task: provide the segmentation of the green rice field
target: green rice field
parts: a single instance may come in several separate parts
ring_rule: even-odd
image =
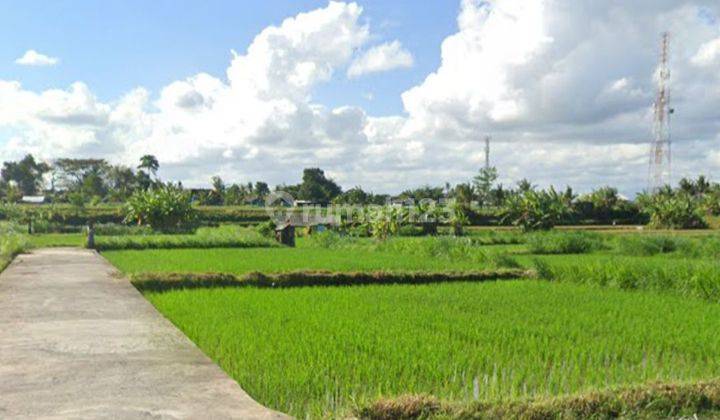
[[[410,393],[431,394],[448,400],[468,402],[478,399],[486,401],[533,396],[559,395],[625,384],[638,384],[653,380],[689,380],[720,376],[720,336],[717,331],[720,307],[706,302],[647,292],[633,293],[587,286],[530,281],[509,281],[478,284],[464,283],[411,286],[379,286],[289,289],[278,290],[236,289],[185,290],[146,294],[147,298],[259,402],[298,417],[340,416],[377,398]]]

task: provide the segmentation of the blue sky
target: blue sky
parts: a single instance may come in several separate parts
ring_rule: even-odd
[[[673,103],[673,178],[705,174],[720,181],[720,4],[717,0],[646,0],[597,2],[589,0],[357,0],[357,4],[324,0],[96,1],[0,1],[0,161],[17,159],[30,152],[47,161],[60,157],[98,157],[133,166],[141,154],[156,154],[161,162],[161,176],[195,186],[206,185],[211,176],[220,175],[229,182],[266,181],[272,184],[295,183],[305,167],[321,167],[345,187],[361,185],[377,192],[391,192],[425,184],[440,185],[470,181],[484,161],[480,139],[492,134],[492,159],[505,186],[527,177],[540,186],[571,184],[579,192],[605,185],[618,185],[627,196],[646,188],[659,38],[662,31],[671,31],[671,96]],[[347,70],[358,68],[359,77],[348,79]]]
[[[267,26],[280,24],[285,18],[327,5],[327,1],[313,0],[209,1],[73,0],[43,1],[21,1],[0,1],[0,39],[13,41],[0,43],[0,79],[21,81],[26,89],[37,91],[53,88],[65,88],[77,80],[85,82],[102,101],[112,101],[133,88],[143,86],[155,94],[165,85],[201,72],[224,78],[233,49],[242,54],[258,33]],[[356,105],[368,108],[373,115],[397,114],[403,110],[399,94],[410,87],[418,84],[440,64],[439,52],[441,41],[455,30],[459,3],[446,0],[414,1],[410,0],[370,0],[357,2],[364,8],[363,19],[368,22],[377,41],[399,39],[414,56],[416,64],[410,69],[367,76],[349,81],[343,71],[337,71],[332,81],[317,88],[313,94],[314,99],[329,106]],[[13,62],[30,48],[61,60],[58,66],[41,68],[19,66]],[[374,98],[371,102],[363,97],[370,92]]]

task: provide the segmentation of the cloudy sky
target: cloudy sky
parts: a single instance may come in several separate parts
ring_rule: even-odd
[[[720,3],[715,0],[607,0],[492,0],[359,0],[355,2],[276,0],[254,1],[19,1],[0,1],[0,160],[14,159],[30,152],[46,160],[61,157],[104,157],[114,163],[134,164],[143,153],[155,154],[162,163],[161,177],[182,180],[188,185],[206,185],[212,175],[221,175],[228,183],[264,179],[272,184],[297,182],[303,167],[320,166],[347,189],[357,184],[377,192],[392,192],[407,187],[468,181],[484,162],[482,137],[492,135],[492,160],[506,185],[526,177],[541,185],[574,186],[579,192],[610,183],[629,195],[646,187],[655,74],[661,32],[671,32],[673,172],[675,178],[702,173],[720,181]]]

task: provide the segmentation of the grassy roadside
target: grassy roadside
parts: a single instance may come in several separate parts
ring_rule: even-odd
[[[720,379],[711,381],[670,383],[655,382],[638,386],[617,388],[559,397],[529,399],[494,403],[482,403],[478,402],[463,404],[442,401],[430,396],[418,395],[408,395],[390,399],[381,399],[357,410],[357,416],[363,419],[380,420],[409,419],[514,419],[535,420],[558,419],[616,419],[700,418],[711,419],[720,418]]]
[[[16,225],[5,222],[0,222],[0,272],[4,270],[14,257],[16,255],[23,252],[28,246],[26,235],[22,234],[20,229]]]
[[[10,257],[0,256],[0,274],[8,266],[11,261],[11,259]]]

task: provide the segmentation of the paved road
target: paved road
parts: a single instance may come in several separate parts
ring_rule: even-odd
[[[79,249],[52,249],[19,256],[0,276],[0,418],[265,418],[284,418],[252,400],[242,389],[157,311],[102,258],[93,252]]]

